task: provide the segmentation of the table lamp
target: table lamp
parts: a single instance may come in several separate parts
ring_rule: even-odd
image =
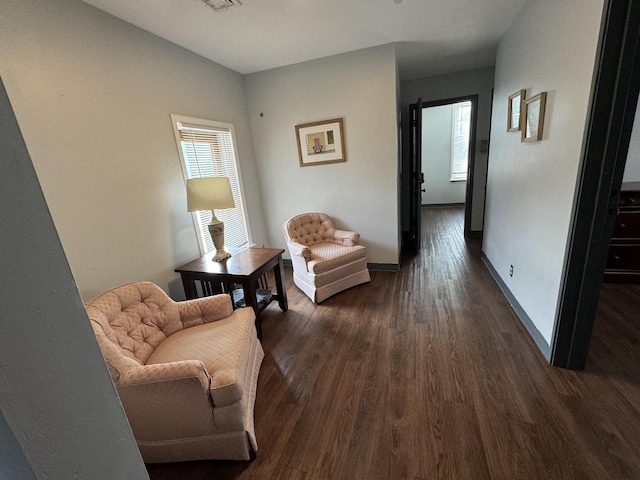
[[[216,252],[213,258],[214,261],[221,262],[230,257],[231,255],[226,249],[224,245],[224,223],[216,217],[214,209],[221,209],[234,208],[235,204],[232,193],[229,179],[225,177],[206,177],[204,178],[187,179],[187,210],[190,212],[207,210],[211,210],[212,218],[208,227]]]

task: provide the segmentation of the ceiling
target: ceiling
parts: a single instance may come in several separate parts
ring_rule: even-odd
[[[406,80],[494,65],[497,42],[527,0],[406,0],[396,3],[392,0],[242,0],[243,5],[216,12],[199,0],[82,0],[127,22],[128,22],[240,73],[246,74],[388,43],[396,43],[401,79]]]

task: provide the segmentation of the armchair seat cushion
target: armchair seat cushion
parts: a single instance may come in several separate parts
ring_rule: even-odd
[[[354,262],[360,259],[366,258],[366,248],[358,245],[354,246],[345,246],[332,243],[318,243],[309,247],[312,253],[312,258],[307,264],[308,272],[318,274],[324,273],[346,264]]]
[[[240,401],[246,389],[247,373],[251,369],[252,347],[256,342],[252,341],[255,336],[254,318],[250,309],[237,310],[235,316],[182,330],[169,337],[156,348],[147,361],[146,365],[168,363],[194,359],[201,361],[211,378],[210,391],[214,406],[226,406]]]
[[[303,273],[299,275],[295,275],[294,279],[298,279],[303,281],[308,284],[314,284],[316,289],[340,282],[347,278],[359,273],[368,272],[366,265],[366,258],[362,258],[350,263],[338,267],[334,269],[321,274]]]

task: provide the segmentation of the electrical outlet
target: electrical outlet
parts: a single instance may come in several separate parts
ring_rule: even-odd
[[[513,272],[514,268],[513,265],[510,265],[509,273],[510,277],[513,277]]]

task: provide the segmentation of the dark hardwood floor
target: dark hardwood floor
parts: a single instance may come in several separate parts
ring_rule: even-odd
[[[282,313],[275,304],[267,309],[263,320],[265,360],[260,374],[255,412],[259,453],[249,462],[198,462],[147,466],[152,480],[187,479],[381,479],[640,479],[640,286],[605,285],[586,371],[579,372],[550,368],[526,332],[480,259],[480,241],[463,239],[463,211],[460,207],[423,210],[424,237],[420,254],[405,259],[401,272],[371,272],[372,282],[352,289],[314,306],[294,285],[288,270],[289,311]]]

